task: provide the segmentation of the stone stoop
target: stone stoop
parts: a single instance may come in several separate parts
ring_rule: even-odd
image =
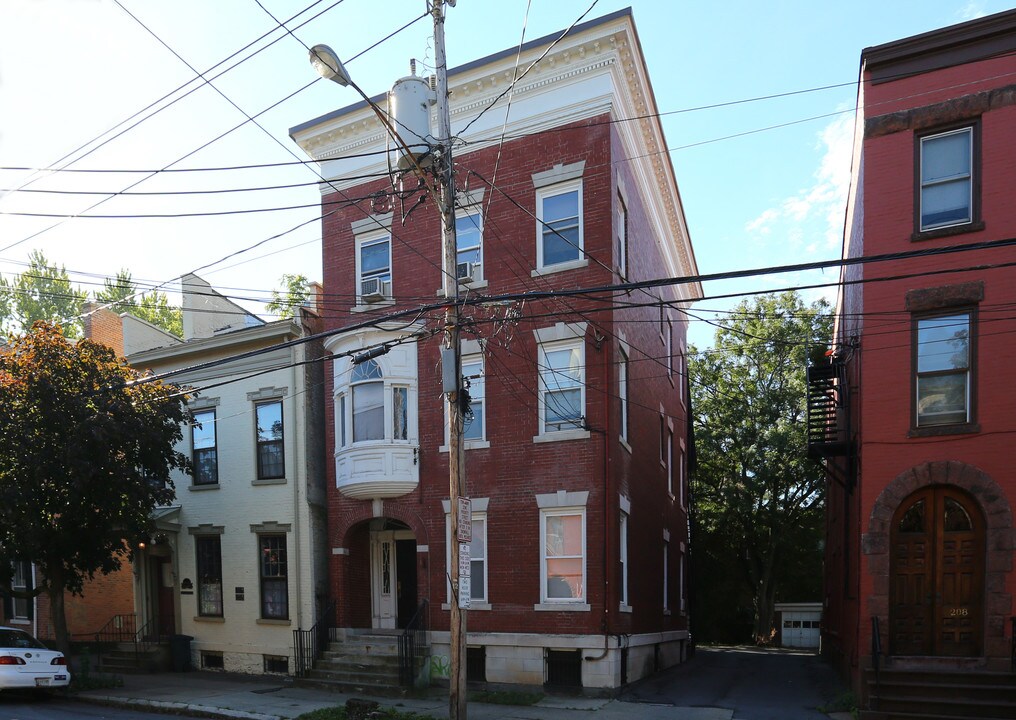
[[[870,709],[860,712],[860,720],[1011,720],[1016,717],[1016,673],[993,672],[984,670],[910,669],[887,668],[879,672],[877,685],[874,671],[869,670],[866,678]]]
[[[148,650],[136,654],[134,645],[129,643],[118,644],[115,648],[104,650],[101,655],[98,669],[103,673],[122,674],[137,674],[167,671],[171,668],[170,656],[167,648],[161,645],[155,645]]]
[[[345,630],[339,631],[339,639],[331,642],[307,677],[297,680],[298,684],[347,693],[351,692],[389,696],[404,696],[408,689],[401,685],[399,674],[399,655],[398,644],[401,630]]]

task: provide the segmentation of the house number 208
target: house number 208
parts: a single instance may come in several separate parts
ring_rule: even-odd
[[[969,615],[969,610],[966,608],[952,608],[948,614],[953,617],[960,616],[964,617]]]

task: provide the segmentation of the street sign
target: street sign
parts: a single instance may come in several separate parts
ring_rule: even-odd
[[[471,585],[471,563],[470,546],[468,542],[459,544],[459,571],[458,604],[459,608],[466,609],[470,608]]]
[[[458,506],[457,510],[458,514],[457,541],[460,543],[470,543],[472,539],[471,526],[471,499],[461,496],[458,500]]]

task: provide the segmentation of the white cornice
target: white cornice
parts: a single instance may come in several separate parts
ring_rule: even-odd
[[[508,96],[494,102],[510,84],[516,70],[514,55],[502,55],[483,65],[470,66],[449,78],[452,131],[461,143],[455,152],[458,157],[498,143],[503,133],[508,138],[534,133],[607,113],[617,121],[615,125],[647,206],[647,212],[669,276],[696,275],[697,268],[676,180],[647,72],[630,15],[624,15],[566,37],[512,90],[510,119],[503,122]],[[385,149],[382,127],[369,108],[358,106],[345,115],[322,120],[320,124],[301,128],[293,137],[306,152],[321,163],[324,175],[331,178],[382,172],[388,165],[384,154],[355,158],[349,156]],[[702,295],[701,284],[693,283],[673,288],[678,301],[690,301]],[[527,49],[518,65],[520,73],[539,58],[547,44]],[[359,180],[333,181],[333,187],[343,190],[361,184]],[[493,102],[483,117],[463,133],[463,128]],[[332,188],[322,183],[322,193],[332,192]]]

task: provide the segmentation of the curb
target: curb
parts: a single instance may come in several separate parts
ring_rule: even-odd
[[[77,700],[94,704],[107,706],[140,709],[171,714],[186,713],[211,718],[224,718],[232,720],[289,720],[283,716],[249,712],[211,706],[168,701],[147,700],[147,699],[92,695],[76,695]]]

